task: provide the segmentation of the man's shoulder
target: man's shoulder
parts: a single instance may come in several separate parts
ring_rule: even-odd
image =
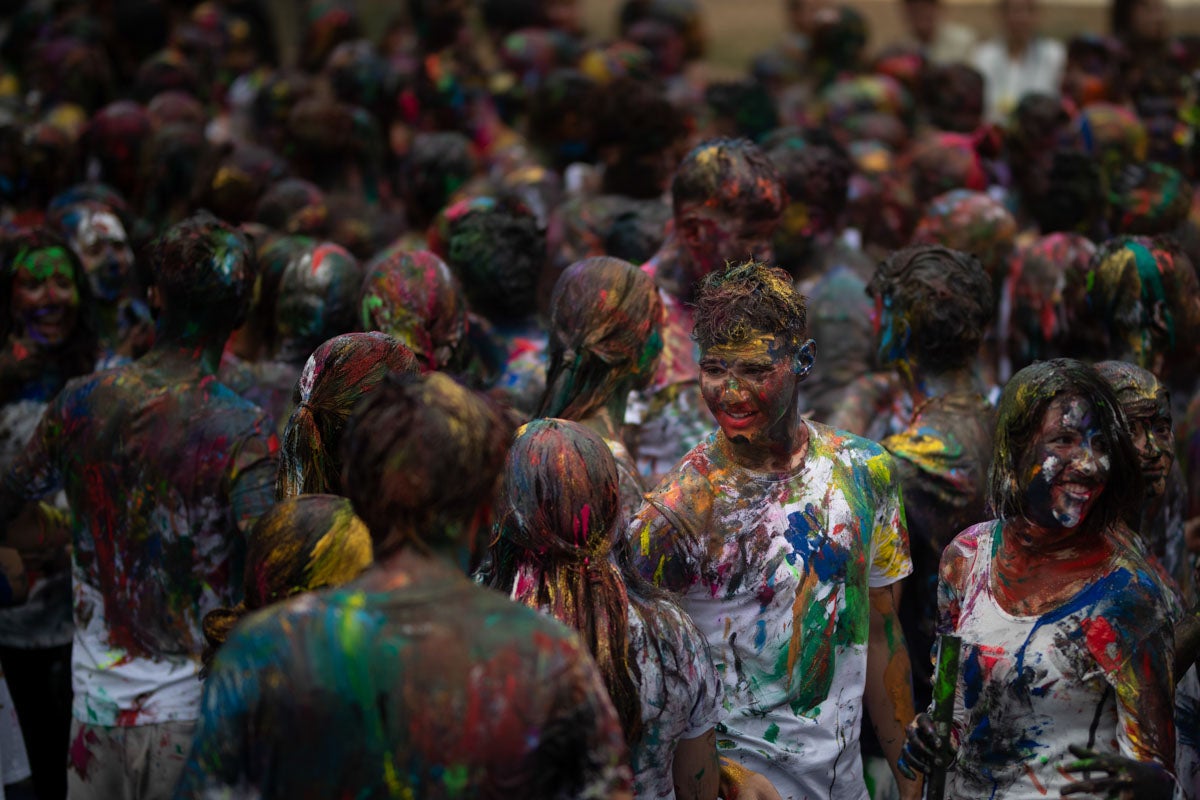
[[[890,459],[890,454],[881,444],[865,437],[808,419],[810,434],[809,454],[811,459],[830,458],[853,461],[863,461],[875,459]]]

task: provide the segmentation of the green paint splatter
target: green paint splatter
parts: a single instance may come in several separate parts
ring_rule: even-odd
[[[765,731],[763,737],[767,742],[774,743],[776,742],[781,728],[776,724],[772,723]]]

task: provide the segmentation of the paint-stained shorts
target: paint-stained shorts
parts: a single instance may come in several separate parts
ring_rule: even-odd
[[[189,753],[196,722],[169,722],[130,727],[106,727],[89,725],[73,719],[71,729],[71,743],[68,770],[68,800],[155,800],[171,798]]]

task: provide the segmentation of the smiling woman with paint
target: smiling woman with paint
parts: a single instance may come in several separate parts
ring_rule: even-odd
[[[1000,518],[968,528],[953,541],[943,554],[939,586],[938,632],[962,637],[961,667],[950,742],[936,734],[928,715],[920,714],[909,727],[904,762],[923,771],[948,768],[947,796],[1013,799],[1095,790],[1074,778],[1073,772],[1104,769],[1093,761],[1071,763],[1083,747],[1101,757],[1123,756],[1151,776],[1163,777],[1174,765],[1172,642],[1163,593],[1146,562],[1130,545],[1121,514],[1141,501],[1141,474],[1121,410],[1110,388],[1092,367],[1065,358],[1027,366],[1011,379],[1001,397],[989,485],[990,504]]]
[[[93,300],[83,267],[66,242],[47,228],[35,228],[18,233],[5,243],[0,270],[0,474],[5,474],[34,431],[47,404],[71,378],[91,372],[100,353],[92,323]],[[25,603],[0,610],[0,659],[20,716],[38,794],[65,795],[65,763],[69,733],[71,695],[69,666],[73,631],[69,561],[65,551],[69,538],[65,515],[42,502],[26,506],[26,513],[7,529],[11,548],[0,549],[11,572],[24,574],[29,590]]]

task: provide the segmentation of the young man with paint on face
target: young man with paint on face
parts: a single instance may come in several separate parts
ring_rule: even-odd
[[[696,442],[713,430],[713,420],[700,395],[696,347],[690,339],[693,325],[691,304],[702,279],[715,270],[751,257],[768,263],[773,259],[772,240],[785,206],[781,179],[763,151],[748,140],[714,139],[696,146],[679,165],[672,183],[673,229],[660,250],[643,268],[658,283],[664,307],[663,350],[656,373],[648,389],[632,394],[625,422],[636,427],[628,437],[642,475],[651,484],[680,460]]]
[[[514,428],[499,406],[439,372],[416,378],[389,378],[360,405],[342,441],[343,487],[371,535],[376,567],[334,592],[306,595],[247,618],[224,644],[206,681],[200,726],[176,799],[247,794],[265,799],[320,800],[335,797],[494,797],[631,799],[632,776],[620,723],[595,664],[578,636],[553,620],[472,583],[464,568],[489,537],[491,507]]]
[[[940,737],[924,712],[911,723],[903,761],[912,768],[947,768],[947,796],[1010,799],[1074,793],[1077,748],[1091,748],[1101,759],[1117,756],[1130,760],[1146,781],[1169,778],[1175,759],[1173,647],[1167,599],[1149,564],[1129,542],[1133,535],[1121,518],[1141,501],[1141,473],[1116,396],[1093,368],[1071,359],[1054,359],[1024,368],[1008,382],[1000,399],[992,465],[988,482],[989,502],[999,518],[973,526],[959,534],[943,553],[939,579],[938,631],[962,639],[956,704],[950,737]]]
[[[719,748],[733,760],[768,777],[785,800],[808,798],[863,800],[867,797],[857,742],[865,700],[882,744],[893,766],[903,743],[903,720],[912,710],[908,655],[895,611],[894,587],[911,569],[900,491],[891,457],[876,444],[804,419],[797,404],[800,388],[814,361],[816,344],[807,338],[805,302],[785,272],[751,261],[714,273],[703,282],[697,301],[695,337],[701,348],[701,386],[705,401],[721,428],[695,447],[649,496],[629,529],[637,566],[646,577],[679,594],[684,607],[706,635],[725,686],[724,714],[717,728]],[[901,779],[903,797],[917,797],[920,784]]]
[[[237,602],[245,532],[272,500],[275,444],[263,414],[213,377],[224,343],[245,313],[253,282],[253,269],[245,236],[209,215],[197,215],[170,229],[157,243],[157,289],[162,305],[154,349],[134,364],[72,380],[49,405],[31,440],[0,486],[0,529],[11,521],[25,502],[64,489],[74,515],[72,577],[76,626],[72,662],[75,698],[68,786],[72,799],[159,798],[170,795],[200,709],[199,658],[204,645],[201,621],[208,609]]]

